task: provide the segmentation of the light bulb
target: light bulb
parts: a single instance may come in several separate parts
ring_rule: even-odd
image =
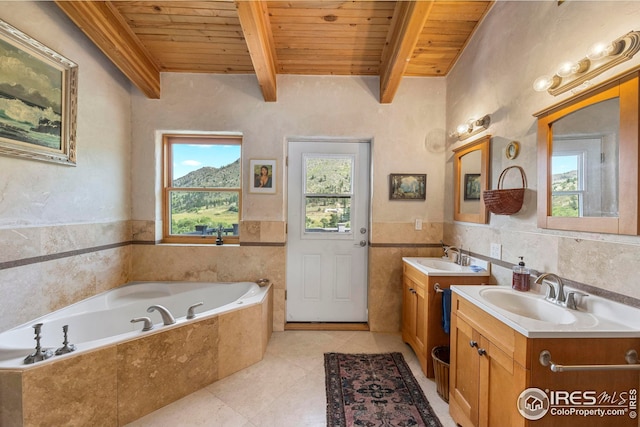
[[[616,44],[612,43],[604,43],[600,42],[595,44],[590,47],[587,53],[587,57],[591,60],[598,60],[603,58],[613,53],[616,48]]]
[[[567,77],[575,73],[576,73],[579,68],[579,64],[570,61],[566,61],[559,65],[558,70],[557,68],[556,74],[561,77]]]
[[[463,134],[469,131],[469,126],[466,124],[459,124],[456,129],[458,133],[459,134]]]
[[[535,91],[541,92],[545,91],[549,89],[553,86],[554,82],[554,78],[550,76],[545,76],[538,77],[534,82],[533,87]]]

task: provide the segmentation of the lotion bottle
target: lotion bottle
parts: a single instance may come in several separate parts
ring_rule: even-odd
[[[530,269],[526,268],[522,256],[520,256],[520,261],[518,265],[513,267],[512,288],[516,290],[525,292],[530,290]]]

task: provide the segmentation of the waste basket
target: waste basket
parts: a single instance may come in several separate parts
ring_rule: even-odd
[[[438,394],[447,404],[449,400],[449,376],[450,348],[447,346],[438,346],[433,348],[431,353],[433,359],[435,380]]]

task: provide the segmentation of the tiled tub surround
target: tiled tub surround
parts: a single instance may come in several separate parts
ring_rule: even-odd
[[[118,343],[108,344],[94,350],[76,352],[27,366],[0,370],[0,426],[96,425],[111,426],[123,425],[261,360],[273,329],[273,290],[270,285],[251,298],[225,312],[210,314],[202,313],[190,321],[176,315],[176,324],[168,326],[158,325],[152,330]]]

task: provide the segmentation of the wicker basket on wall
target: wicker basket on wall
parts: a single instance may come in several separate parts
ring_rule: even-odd
[[[487,190],[483,192],[483,199],[488,210],[494,214],[505,215],[511,215],[516,213],[521,209],[523,202],[525,190],[527,186],[526,176],[523,169],[519,166],[511,166],[504,169],[499,176],[498,185],[498,189],[492,190]],[[506,189],[502,189],[503,181],[507,171],[511,169],[516,169],[520,171],[522,182],[522,188]]]

